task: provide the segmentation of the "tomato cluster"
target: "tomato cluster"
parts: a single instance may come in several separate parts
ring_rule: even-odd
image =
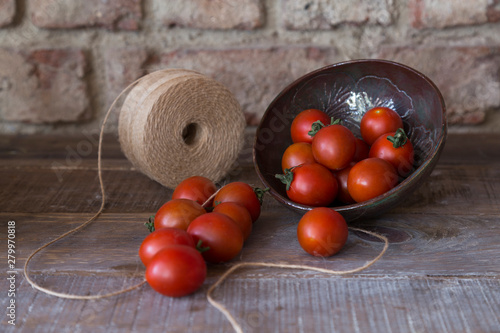
[[[209,179],[199,176],[194,176],[184,180],[175,189],[171,200],[167,201],[157,212],[154,217],[154,222],[147,223],[151,232],[143,241],[139,250],[140,259],[146,267],[146,279],[152,288],[162,294],[174,297],[184,296],[193,292],[201,286],[206,278],[207,270],[206,262],[213,263],[219,263],[226,262],[236,257],[241,250],[244,242],[251,233],[252,225],[260,215],[263,194],[266,190],[256,189],[243,182],[233,182],[226,185],[217,191],[216,185]]]
[[[349,129],[320,110],[310,109],[301,112],[294,119],[291,126],[291,137],[293,142],[282,155],[281,166],[284,173],[275,175],[286,185],[287,196],[294,202],[317,207],[304,214],[297,227],[297,235],[299,243],[304,250],[311,255],[325,257],[337,253],[344,245],[348,236],[348,227],[342,215],[331,208],[324,207],[337,203],[348,204],[369,200],[383,194],[397,185],[399,178],[407,176],[413,170],[414,156],[413,146],[403,129],[403,122],[398,113],[388,107],[376,107],[366,112],[360,123],[361,138],[356,137]]]
[[[284,152],[281,165],[284,173],[276,175],[286,186],[286,194],[293,202],[318,207],[329,206],[336,203],[347,204],[369,200],[388,191],[397,185],[400,178],[408,175],[413,170],[414,156],[414,147],[404,132],[402,119],[395,110],[385,107],[375,107],[365,113],[360,123],[361,138],[356,137],[349,129],[341,124],[339,120],[330,119],[324,112],[316,109],[310,109],[303,111],[296,116],[291,125],[291,135],[293,143]]]

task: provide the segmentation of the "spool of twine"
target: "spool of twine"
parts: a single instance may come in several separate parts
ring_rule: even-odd
[[[245,121],[240,105],[232,93],[224,86],[215,80],[196,72],[183,69],[167,69],[151,73],[140,79],[127,96],[120,111],[118,132],[121,148],[126,156],[137,169],[152,179],[169,188],[173,188],[187,177],[198,175],[217,181],[224,177],[234,164],[243,145]]]

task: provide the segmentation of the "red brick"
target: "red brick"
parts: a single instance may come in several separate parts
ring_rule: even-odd
[[[416,28],[442,28],[456,26],[483,24],[489,22],[495,22],[500,20],[500,11],[499,0],[479,0],[469,1],[447,0],[433,1],[435,0],[410,0],[409,6],[411,14],[412,26]]]
[[[500,76],[500,47],[452,47],[440,46],[412,47],[384,47],[378,57],[394,60],[408,65],[427,75],[438,87],[443,95],[447,108],[449,124],[475,124],[483,122],[487,110],[500,107]]]
[[[500,21],[500,0],[491,0],[488,2],[487,13],[486,13],[489,22],[496,22]]]
[[[170,0],[158,8],[159,16],[167,26],[177,26],[206,29],[254,29],[264,25],[264,7],[261,0]]]
[[[235,95],[242,106],[249,125],[257,125],[261,117],[270,103],[283,88],[294,80],[310,71],[342,60],[336,49],[326,48],[298,47],[261,48],[250,48],[217,50],[213,49],[181,50],[150,57],[147,62],[143,63],[145,56],[139,48],[136,52],[128,49],[127,56],[115,52],[113,57],[109,57],[107,64],[108,80],[113,79],[116,86],[124,87],[141,74],[143,69],[149,72],[165,68],[184,68],[198,71],[215,79],[227,86]],[[112,93],[112,98],[116,97],[116,91]],[[116,68],[126,68],[126,70],[116,70]]]
[[[12,22],[14,18],[16,9],[16,5],[15,0],[0,0],[0,27],[6,26],[12,23]]]
[[[88,0],[84,1],[66,0],[30,0],[29,5],[29,11],[33,24],[39,27],[46,28],[70,28],[93,27],[102,27],[110,29],[133,30],[138,30],[140,21],[142,17],[142,0]]]
[[[392,1],[380,0],[338,0],[334,1],[326,0],[282,0],[281,14],[285,27],[292,30],[325,30],[330,29],[342,24],[366,24],[389,25],[393,22],[394,8]]]
[[[87,67],[85,54],[81,50],[65,49],[36,50],[30,52],[8,49],[0,49],[0,94],[0,105],[3,109],[1,113],[4,120],[37,123],[71,122],[90,118],[89,100],[85,76]]]
[[[158,68],[169,67],[193,69],[212,77],[228,87],[235,95],[240,103],[245,114],[249,125],[257,125],[268,106],[277,94],[290,83],[299,77],[313,70],[341,60],[336,50],[304,47],[281,47],[279,48],[254,48],[219,50],[190,50],[173,52],[162,55]]]

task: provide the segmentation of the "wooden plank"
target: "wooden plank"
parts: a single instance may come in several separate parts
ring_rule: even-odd
[[[99,141],[98,132],[91,131],[76,134],[72,136],[52,135],[44,135],[12,136],[0,135],[0,166],[8,164],[14,160],[20,165],[30,165],[31,160],[36,160],[43,166],[55,161],[63,165],[70,166],[81,163],[83,165],[97,165],[98,141]],[[103,137],[102,156],[103,160],[110,160],[109,164],[114,160],[124,160],[125,157],[121,150],[117,135],[108,134]],[[249,128],[244,132],[244,147],[240,153],[239,160],[251,165],[252,147],[255,133],[255,129]]]
[[[58,174],[51,169],[24,169],[22,173],[16,169],[0,170],[0,183],[0,212],[28,212],[33,213],[58,212],[75,212],[89,213],[97,210],[101,199],[97,173],[94,169],[64,171],[63,180],[59,181]],[[496,214],[500,205],[500,168],[495,168],[477,165],[454,165],[439,164],[426,182],[408,198],[403,206],[396,208],[395,212],[403,212],[434,214]],[[107,195],[106,212],[134,212],[155,211],[170,198],[172,192],[138,172],[125,168],[103,171],[103,177]],[[252,166],[242,167],[224,181],[240,180],[262,187]],[[266,204],[271,210],[279,206],[269,196]]]
[[[391,241],[389,249],[382,259],[362,273],[376,275],[409,275],[494,276],[500,274],[500,227],[498,216],[484,216],[480,219],[469,216],[435,216],[431,218],[418,214],[388,214],[381,218],[360,222],[356,226],[385,233]],[[45,271],[86,275],[93,274],[135,276],[143,274],[143,267],[137,254],[141,242],[148,233],[143,224],[149,214],[104,214],[101,218],[81,231],[54,244],[35,257],[30,267],[33,272]],[[307,255],[300,247],[296,238],[296,225],[300,216],[291,212],[266,210],[255,224],[254,229],[239,256],[229,264],[240,262],[278,262],[301,265],[307,265],[338,270],[353,269],[372,259],[382,248],[382,244],[360,233],[351,232],[348,241],[342,251],[327,261]],[[0,228],[5,231],[8,219],[16,220],[18,250],[17,267],[21,268],[28,255],[38,247],[79,224],[88,216],[68,214],[45,214],[41,215],[19,214],[0,214]],[[227,265],[211,265],[209,274],[217,275],[226,269]],[[273,269],[264,271],[265,276],[274,276],[281,273]],[[0,260],[5,260],[6,253],[0,253]],[[298,275],[312,273],[308,272],[293,272]]]
[[[491,332],[497,332],[500,327],[500,281],[496,278],[399,277],[394,278],[363,276],[312,278],[294,275],[277,278],[265,278],[258,276],[232,278],[225,282],[215,293],[216,299],[224,304],[236,318],[245,332]],[[92,301],[60,299],[36,292],[21,280],[18,294],[17,325],[11,328],[2,317],[3,332],[124,332],[233,332],[231,326],[219,312],[208,304],[205,297],[206,288],[190,296],[177,299],[161,296],[146,286],[122,296]],[[67,276],[64,280],[58,279],[62,287],[74,293],[84,293],[90,290],[96,290],[94,276]],[[108,278],[107,287],[122,287],[137,282],[136,278]],[[7,283],[2,279],[0,287],[4,291]],[[2,308],[6,305],[6,297],[0,300]]]
[[[95,160],[97,156],[97,149],[98,137],[96,132],[90,133],[78,133],[73,136],[38,135],[16,136],[0,136],[0,164],[10,159],[15,159],[22,163],[30,159],[42,160],[46,159],[53,160],[64,160],[78,155],[82,160]],[[446,163],[461,164],[465,162],[482,163],[500,160],[500,151],[492,148],[498,147],[498,134],[492,133],[479,134],[475,133],[467,134],[449,134],[439,162]],[[107,135],[103,138],[103,159],[123,159],[124,155],[121,151],[118,139],[115,135]],[[245,132],[245,144],[241,156],[250,163],[251,152],[256,128],[248,128]]]
[[[60,172],[49,169],[25,168],[23,170],[15,169],[6,169],[0,170],[0,212],[25,212],[34,213],[57,212],[75,212],[88,213],[97,211],[101,203],[100,189],[97,172],[94,168],[90,169],[70,169]],[[107,196],[106,212],[134,212],[155,211],[171,197],[172,191],[162,186],[141,173],[127,168],[116,168],[103,171],[103,178]],[[229,182],[236,179],[259,185],[253,166],[245,166],[235,170],[231,176],[225,178],[221,184]]]
[[[99,136],[99,132],[93,131],[77,133],[73,136],[53,135],[36,135],[0,136],[0,156],[1,160],[16,159],[21,163],[25,160],[30,159],[45,160],[65,159],[69,156],[74,157],[78,156],[81,159],[96,159]],[[122,159],[124,156],[120,149],[120,146],[116,135],[106,135],[103,139],[103,155],[107,158],[117,158]]]
[[[462,212],[472,215],[482,213],[491,214],[498,213],[500,190],[500,168],[490,166],[500,162],[498,143],[494,136],[481,137],[481,144],[471,145],[468,138],[451,137],[439,163],[427,181],[410,197],[402,209],[413,213],[422,212],[440,214],[448,214],[458,205]],[[26,158],[24,164],[19,164],[19,159],[2,159],[0,171],[0,212],[28,212],[35,213],[54,212],[76,212],[89,213],[97,210],[100,204],[100,197],[95,160],[90,157],[81,160],[75,166],[62,159],[41,158],[35,153],[34,157]],[[103,175],[108,197],[107,212],[129,212],[156,211],[173,193],[133,169],[129,162],[122,157],[103,161],[104,171]],[[248,150],[240,160],[240,165],[224,182],[228,182],[236,179],[260,185],[252,165],[248,161]],[[465,149],[460,151],[456,147],[463,144]],[[400,208],[396,208],[395,212],[401,212]],[[112,145],[115,150],[120,148]]]

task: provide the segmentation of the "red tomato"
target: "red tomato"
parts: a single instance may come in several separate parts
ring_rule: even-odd
[[[354,198],[353,200],[348,190],[348,184],[347,186],[348,176],[350,171],[354,163],[350,163],[352,164],[345,168],[334,173],[336,177],[338,184],[338,190],[337,199],[341,202],[345,204],[350,204],[355,203]]]
[[[246,208],[252,217],[252,221],[255,222],[260,215],[261,209],[261,202],[257,196],[253,188],[249,185],[245,183],[241,182],[232,182],[222,187],[217,193],[214,199],[214,203],[231,202],[235,202],[240,204]]]
[[[287,187],[286,192],[288,197],[295,202],[298,203],[311,206],[326,206],[332,203],[336,196],[337,195],[338,187],[337,181],[331,171],[325,167],[317,163],[313,163],[309,164],[304,164],[286,171],[284,175],[276,175],[276,178],[280,179]]]
[[[386,133],[395,131],[399,128],[403,128],[403,123],[401,118],[397,112],[387,107],[375,107],[365,113],[360,123],[360,129],[363,139],[368,145],[372,145],[380,136]]]
[[[304,214],[299,223],[297,229],[297,235],[300,246],[308,253],[314,256],[326,257],[338,253],[346,243],[348,236],[348,228],[345,220],[341,214],[332,209],[324,207],[319,207],[311,210]]]
[[[408,175],[412,171],[414,160],[414,149],[412,143],[407,139],[406,135],[402,129],[398,129],[398,131],[384,134],[377,139],[372,146],[369,153],[369,157],[375,157],[383,159],[391,163],[396,169],[399,175],[404,176]]]
[[[315,161],[314,157],[312,153],[312,148],[310,143],[299,142],[291,145],[286,149],[282,157],[282,170],[284,171],[298,165],[308,163],[314,163]]]
[[[348,178],[348,189],[351,196],[356,202],[362,202],[376,197],[386,192],[395,187],[398,181],[398,176],[395,168],[387,161],[377,158],[368,158],[356,163],[350,170]]]
[[[195,201],[202,205],[215,193],[217,189],[215,184],[209,179],[205,177],[199,176],[194,176],[187,178],[177,185],[172,195],[172,199],[187,199]],[[211,205],[211,203],[207,203],[207,205]]]
[[[205,260],[212,263],[219,263],[226,262],[234,258],[242,250],[244,239],[243,234],[239,226],[229,217],[221,213],[211,212],[198,217],[190,224],[187,230],[197,244],[201,240],[201,246],[210,248],[202,254]]]
[[[343,126],[338,124],[328,126],[321,129],[315,134],[312,144],[312,149],[313,155],[317,162],[327,167],[332,170],[339,170],[347,166],[352,161],[356,151],[356,141],[354,136],[350,130]]]
[[[154,224],[155,230],[167,227],[171,227],[186,230],[191,221],[201,215],[206,213],[205,209],[201,205],[194,201],[186,199],[174,199],[167,202],[159,209],[154,218]]]
[[[203,283],[206,277],[206,264],[201,254],[193,247],[182,245],[171,245],[158,252],[152,259],[146,269],[146,279],[150,286],[156,291],[164,295],[172,297],[179,297],[190,294],[198,289]]]
[[[246,208],[241,205],[237,203],[231,202],[224,202],[219,204],[214,207],[213,212],[220,213],[226,215],[232,219],[240,228],[243,234],[245,241],[250,234],[252,230],[252,219],[250,214]]]
[[[173,245],[184,245],[189,246],[195,248],[196,246],[192,237],[185,231],[181,229],[175,228],[162,228],[151,233],[144,239],[140,247],[139,252],[139,256],[144,265],[147,266],[156,253],[157,253],[164,248]]]
[[[308,134],[311,129],[313,123],[319,120],[325,125],[330,122],[330,117],[322,111],[315,109],[309,109],[301,112],[295,117],[291,125],[291,135],[293,143],[302,142],[311,143],[313,138]]]
[[[356,138],[355,137],[356,147],[356,151],[354,156],[353,159],[354,162],[357,162],[369,157],[369,152],[370,148],[362,139]]]

